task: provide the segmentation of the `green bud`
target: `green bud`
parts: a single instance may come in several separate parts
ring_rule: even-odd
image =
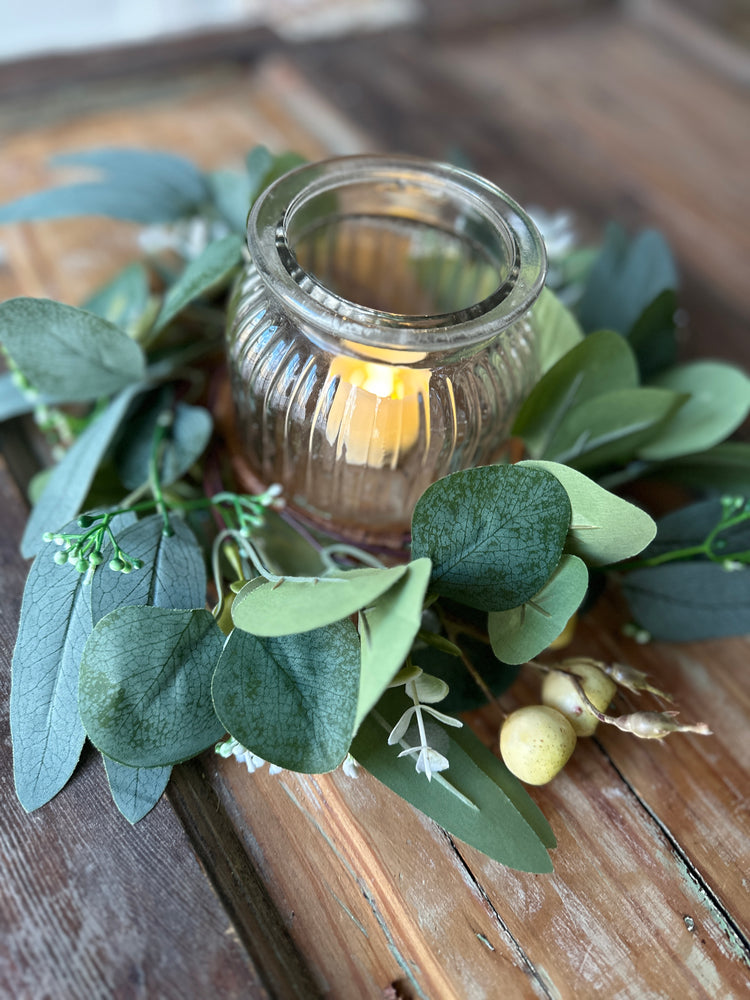
[[[117,572],[121,572],[124,567],[124,563],[118,558],[114,558],[109,562],[109,567],[112,571]]]
[[[68,561],[68,556],[66,552],[62,551],[59,551],[54,554],[54,560],[56,564],[61,566],[66,564]]]
[[[133,559],[132,561],[132,565],[133,569],[138,570],[142,568],[143,566],[143,561],[140,559]]]
[[[80,516],[77,520],[77,524],[82,528],[87,528],[91,526],[94,522],[95,518],[90,515],[85,514]]]
[[[46,544],[55,540],[55,535],[49,531],[44,533],[43,540]]]
[[[84,573],[88,570],[89,566],[88,560],[81,558],[76,561],[75,566],[76,570],[80,573]]]
[[[104,556],[102,555],[101,551],[96,550],[91,553],[88,558],[89,565],[96,567],[102,564],[104,560]]]
[[[133,568],[132,564],[128,563],[124,563],[121,572],[126,575],[132,572]]]

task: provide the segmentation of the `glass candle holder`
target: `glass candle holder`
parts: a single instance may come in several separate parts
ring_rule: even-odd
[[[534,330],[527,315],[545,280],[546,260],[542,238],[524,210],[494,185],[462,169],[406,157],[356,156],[298,167],[275,182],[258,198],[248,222],[249,261],[230,302],[227,338],[233,394],[239,429],[250,467],[261,481],[282,483],[288,503],[339,533],[398,533],[408,529],[415,502],[429,484],[448,473],[499,459],[518,405],[538,377]]]

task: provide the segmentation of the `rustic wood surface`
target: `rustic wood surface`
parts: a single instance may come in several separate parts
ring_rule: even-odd
[[[110,806],[104,772],[92,752],[69,788],[31,818],[24,815],[13,794],[7,716],[8,668],[25,567],[16,547],[26,513],[21,491],[39,461],[33,436],[20,420],[1,428],[0,500],[3,511],[0,641],[1,797],[0,995],[16,998],[177,997],[489,998],[741,998],[750,986],[749,674],[750,638],[704,643],[639,646],[621,636],[622,609],[609,594],[579,628],[573,649],[583,654],[628,660],[675,694],[685,718],[706,720],[715,736],[683,736],[659,746],[610,732],[581,743],[563,775],[534,794],[558,836],[554,876],[512,873],[450,837],[370,778],[254,774],[210,754],[177,770],[164,801],[134,829]],[[44,161],[54,152],[111,144],[166,148],[185,153],[206,167],[236,163],[256,141],[316,156],[388,148],[441,157],[456,149],[523,202],[574,209],[583,232],[592,238],[610,216],[631,226],[655,224],[667,231],[682,264],[690,323],[686,350],[750,362],[748,339],[748,103],[736,77],[663,32],[657,37],[613,10],[544,26],[537,21],[456,35],[435,27],[285,50],[275,42],[274,53],[246,67],[232,63],[58,91],[47,99],[19,97],[0,110],[2,198],[34,190],[52,179]],[[0,297],[37,294],[76,303],[138,250],[135,226],[88,220],[16,226],[1,231]],[[490,707],[471,716],[479,736],[494,745],[500,716]],[[535,695],[533,676],[502,699],[505,710]]]

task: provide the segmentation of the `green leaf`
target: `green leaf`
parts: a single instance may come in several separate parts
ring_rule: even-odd
[[[672,551],[702,545],[713,531],[724,519],[723,505],[719,499],[714,498],[694,503],[671,512],[660,518],[657,524],[658,531],[655,539],[643,554],[643,558],[651,558]],[[727,557],[745,551],[750,551],[750,518],[736,524],[722,529],[713,542],[713,551],[718,557],[725,553]],[[741,513],[742,503],[739,508],[734,510],[734,514]]]
[[[264,511],[264,528],[252,540],[258,550],[265,565],[271,572],[280,575],[298,575],[312,577],[322,575],[326,569],[326,565],[314,545],[280,515],[271,509]]]
[[[532,457],[549,457],[551,441],[566,418],[573,416],[585,402],[616,390],[634,389],[638,384],[638,369],[634,354],[624,339],[611,331],[601,331],[591,335],[561,358],[541,379],[522,406],[514,424],[513,433],[522,437]]]
[[[309,578],[282,577],[279,582],[251,581],[239,592],[232,606],[232,617],[236,627],[259,636],[278,636],[313,630],[347,617],[371,604],[404,576],[408,569],[404,564],[387,569],[354,569],[323,577]]]
[[[208,610],[176,610],[153,607],[122,607],[110,613],[98,622],[84,649],[80,672],[79,707],[85,731],[100,751],[117,762],[134,767],[154,767],[175,764],[198,754],[225,732],[214,711],[210,694],[211,674],[222,650],[223,636]]]
[[[450,714],[473,710],[487,705],[487,697],[467,669],[462,659],[431,647],[427,646],[416,648],[412,655],[412,661],[423,670],[444,680],[449,685],[449,691],[440,708]],[[493,653],[488,641],[484,642],[467,635],[462,634],[456,637],[456,644],[494,695],[502,694],[516,681],[520,668],[500,662]]]
[[[180,312],[190,303],[221,283],[225,283],[241,260],[243,241],[237,234],[230,234],[209,244],[199,256],[188,264],[175,283],[169,288],[154,328],[155,331],[161,330]]]
[[[146,150],[109,148],[59,155],[51,161],[58,166],[80,166],[93,169],[101,174],[101,178],[33,193],[0,207],[0,223],[90,215],[102,215],[117,219],[146,223],[172,221],[194,215],[209,196],[202,174],[190,161],[173,154]]]
[[[164,394],[160,393],[148,408],[139,412],[129,424],[128,433],[119,443],[116,451],[115,460],[122,482],[128,490],[134,490],[149,480],[149,468],[154,435],[159,421],[165,411],[172,414],[172,422],[167,430],[160,447],[159,460],[159,476],[162,486],[168,486],[182,477],[200,457],[209,443],[213,427],[212,417],[206,409],[179,402],[173,407],[168,404]]]
[[[573,315],[549,288],[543,288],[532,309],[531,321],[536,333],[536,350],[542,374],[546,373],[565,355],[584,339],[583,331]]]
[[[656,478],[680,483],[709,492],[724,492],[750,495],[750,443],[740,442],[725,442],[706,451],[685,456],[665,463],[654,469],[652,475]]]
[[[678,282],[676,267],[670,248],[662,235],[654,230],[645,230],[630,241],[621,226],[612,223],[606,230],[604,246],[592,268],[578,308],[579,319],[584,329],[589,332],[605,328],[627,335],[644,311],[663,291],[676,289]]]
[[[83,310],[45,299],[15,298],[0,304],[0,338],[19,369],[39,392],[68,401],[87,401],[111,394],[143,378],[145,371],[145,359],[141,348],[122,331],[109,322]]]
[[[659,434],[639,449],[638,457],[650,461],[661,461],[683,455],[706,450],[721,442],[742,424],[750,411],[750,380],[744,372],[731,365],[714,361],[696,361],[669,370],[653,381],[653,385],[680,393],[688,393],[690,398],[660,430]]]
[[[206,180],[213,200],[218,210],[224,219],[236,232],[244,234],[246,226],[247,217],[252,204],[254,193],[252,181],[246,172],[226,169],[213,171],[206,175]]]
[[[0,421],[4,421],[33,411],[40,400],[32,395],[28,394],[17,387],[10,373],[0,374]]]
[[[135,824],[147,814],[158,802],[166,787],[172,770],[171,766],[150,768],[128,767],[102,755],[103,760],[112,797],[119,810],[131,824]]]
[[[672,417],[687,400],[687,395],[661,388],[641,387],[610,392],[580,405],[563,420],[550,441],[544,457],[582,470],[628,461],[648,442],[654,438],[660,426]]]
[[[642,376],[649,377],[675,363],[678,350],[675,317],[677,306],[677,296],[673,290],[666,289],[647,305],[628,333],[628,340],[636,354]]]
[[[45,544],[31,567],[24,591],[17,640],[13,656],[10,716],[14,755],[14,772],[17,794],[25,810],[31,811],[46,803],[66,784],[79,759],[85,736],[78,711],[78,668],[86,640],[93,626],[91,614],[90,587],[84,585],[84,577],[71,565],[58,566],[52,558],[59,548],[52,542]],[[73,523],[66,530],[78,530]]]
[[[444,732],[444,745],[441,749],[450,761],[449,769],[434,776],[431,782],[416,772],[413,759],[397,757],[398,748],[386,745],[387,735],[403,711],[403,697],[399,698],[399,692],[389,692],[363,723],[352,745],[352,755],[374,776],[449,832],[499,862],[517,870],[535,872],[547,872],[552,870],[546,846],[554,846],[555,840],[548,824],[523,787],[494,755],[482,745],[468,728]]]
[[[377,702],[406,659],[421,624],[423,605],[431,573],[430,559],[420,559],[408,564],[406,574],[369,607],[359,613],[359,627],[361,646],[361,673],[355,727],[359,726],[362,720]]]
[[[115,277],[89,297],[83,306],[85,310],[106,320],[130,334],[136,329],[138,322],[147,308],[149,301],[149,280],[147,271],[143,265],[137,262],[129,265],[119,272]]]
[[[622,589],[634,618],[657,639],[669,641],[692,641],[750,633],[750,570],[746,567],[737,571],[727,571],[718,562],[678,561],[629,572],[623,579]]]
[[[98,417],[87,426],[62,459],[53,469],[38,501],[32,510],[26,525],[21,544],[21,551],[25,557],[33,556],[40,548],[45,531],[59,529],[61,523],[69,520],[79,512],[94,479],[96,472],[127,413],[134,396],[141,390],[138,386],[132,386],[120,393]]]
[[[561,464],[534,460],[518,463],[523,466],[544,469],[556,477],[566,490],[572,506],[571,523],[565,549],[578,556],[591,566],[599,566],[622,561],[639,553],[652,541],[656,533],[656,526],[652,518],[643,510],[606,490],[580,472]]]
[[[153,515],[134,523],[117,533],[118,543],[131,558],[143,560],[143,567],[128,574],[111,571],[105,565],[96,570],[91,585],[92,612],[94,624],[117,608],[131,605],[147,605],[165,608],[192,609],[204,607],[206,599],[206,576],[202,552],[191,529],[175,515],[170,518],[174,534],[164,535],[162,515]]]
[[[217,714],[230,734],[253,753],[283,768],[306,773],[326,773],[341,764],[349,748],[354,728],[360,675],[360,652],[357,632],[350,620],[346,619],[305,633],[269,638],[260,638],[235,629],[228,637],[213,679],[213,695]]]
[[[248,154],[247,161],[248,174],[257,185],[254,197],[280,177],[292,170],[307,163],[307,159],[298,153],[289,151],[274,155],[271,153],[270,164],[261,153],[262,147],[256,147]],[[269,164],[261,175],[261,170],[264,160]]]
[[[564,630],[570,618],[579,607],[585,596],[588,584],[588,573],[584,562],[575,556],[564,555],[556,571],[541,591],[529,601],[518,607],[501,612],[490,612],[488,622],[489,635],[495,655],[504,662],[512,664],[522,664],[538,655]]]
[[[431,590],[481,610],[505,610],[523,603],[545,584],[559,562],[570,521],[570,505],[566,492],[557,480],[545,471],[514,466],[491,466],[453,473],[429,487],[417,503],[412,522],[412,553],[415,558],[430,557],[433,564]]]

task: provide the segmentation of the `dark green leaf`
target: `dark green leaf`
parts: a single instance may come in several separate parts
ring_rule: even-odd
[[[624,577],[622,588],[634,619],[657,639],[669,641],[691,641],[750,633],[750,570],[746,567],[736,571],[727,571],[720,563],[681,561],[632,571]]]
[[[190,303],[221,283],[225,283],[241,260],[243,241],[237,234],[230,234],[209,244],[199,256],[188,264],[178,279],[168,290],[154,329],[161,330],[180,312]]]
[[[108,781],[114,802],[120,811],[130,823],[135,824],[147,814],[156,804],[165,790],[172,770],[171,766],[150,768],[129,767],[102,755]]]
[[[140,389],[136,386],[128,388],[114,398],[107,408],[86,428],[51,473],[44,489],[27,522],[21,544],[21,551],[26,558],[32,556],[40,549],[44,532],[59,529],[61,523],[69,520],[81,510],[81,506],[88,493],[97,470],[128,411],[131,401]]]
[[[622,561],[639,553],[653,540],[657,526],[646,512],[603,488],[583,474],[567,466],[552,462],[524,461],[519,465],[542,468],[554,475],[565,488],[571,502],[572,512],[566,550],[582,558],[591,566],[599,566]]]
[[[143,560],[143,567],[128,574],[111,571],[106,565],[97,569],[92,581],[92,611],[94,624],[116,608],[132,605],[148,605],[165,608],[191,609],[204,607],[206,599],[206,577],[202,552],[192,532],[187,525],[174,515],[170,519],[174,533],[170,535],[163,534],[163,518],[159,515],[154,515],[136,522],[117,533],[118,543],[131,558]]]
[[[357,727],[375,704],[403,664],[420,627],[424,600],[431,574],[430,559],[420,559],[408,564],[406,574],[394,585],[375,601],[371,607],[359,612],[359,627],[361,646],[361,672],[356,721]]]
[[[278,636],[315,629],[347,617],[372,603],[403,577],[407,570],[405,564],[387,569],[354,569],[318,578],[283,578],[279,581],[251,581],[237,595],[232,608],[232,617],[236,628],[262,636]]]
[[[592,268],[578,308],[579,319],[584,329],[589,332],[605,328],[627,335],[647,307],[665,290],[674,290],[678,284],[676,266],[670,249],[663,236],[655,230],[645,230],[630,241],[621,226],[612,223],[607,229],[605,241],[599,256]]]
[[[657,467],[652,474],[655,478],[677,482],[709,492],[724,492],[750,495],[750,443],[740,442],[726,442],[706,451],[672,460]]]
[[[213,679],[213,695],[217,714],[233,737],[258,756],[282,767],[306,773],[327,772],[340,765],[348,751],[354,729],[359,686],[360,664],[359,638],[350,620],[344,620],[301,634],[262,639],[235,629],[227,640]]]
[[[164,394],[158,394],[154,403],[147,409],[138,413],[128,425],[127,432],[118,443],[115,459],[123,484],[131,491],[149,481],[149,468],[154,435],[159,421],[165,411],[172,412],[173,418],[160,446],[159,455],[159,476],[162,486],[168,486],[182,477],[199,458],[207,446],[213,429],[213,422],[210,413],[204,408],[179,402],[173,407],[166,405]]]
[[[63,218],[81,215],[102,215],[124,220],[146,223],[177,220],[194,214],[209,195],[202,175],[190,161],[173,154],[133,149],[102,149],[85,151],[58,156],[52,162],[59,166],[79,166],[91,168],[101,174],[101,179],[36,192],[0,207],[0,223],[5,223],[50,218]]]
[[[721,442],[742,424],[750,411],[750,380],[743,371],[731,365],[713,361],[696,361],[668,370],[653,381],[653,385],[681,393],[689,393],[689,399],[660,430],[657,436],[639,450],[638,457],[650,461],[661,461],[683,455],[706,450]]]
[[[83,310],[45,299],[17,298],[0,304],[0,338],[18,367],[38,392],[67,401],[87,401],[106,396],[142,379],[145,372],[145,359],[141,348],[121,330],[105,320]]]
[[[502,610],[519,605],[535,594],[547,581],[559,562],[570,521],[570,505],[567,494],[556,478],[545,471],[515,466],[491,466],[454,473],[431,485],[417,503],[412,522],[412,553],[415,558],[430,557],[433,564],[431,590],[481,610]]]
[[[494,653],[502,661],[512,664],[522,664],[532,659],[549,646],[565,628],[572,615],[577,611],[585,596],[588,583],[588,573],[584,562],[573,555],[564,555],[557,569],[539,593],[520,607],[501,612],[491,612],[488,619],[488,630]]]
[[[524,403],[514,423],[513,432],[523,438],[532,457],[550,457],[550,441],[566,418],[573,416],[581,405],[604,394],[617,390],[634,389],[638,384],[638,371],[635,356],[624,339],[611,331],[601,331],[591,335],[561,358],[539,382]]]
[[[487,697],[469,672],[462,659],[425,645],[417,648],[412,655],[412,661],[426,672],[439,677],[449,685],[449,692],[439,707],[449,715],[484,707],[487,703]],[[515,682],[520,668],[500,662],[492,651],[488,641],[484,642],[462,633],[454,639],[464,655],[494,695],[502,694]]]
[[[675,319],[677,307],[677,296],[673,290],[666,289],[647,305],[630,330],[628,336],[628,340],[636,354],[642,377],[647,378],[674,364],[677,356],[677,341]]]
[[[134,331],[149,302],[149,280],[147,271],[143,265],[136,262],[127,266],[105,285],[88,298],[83,307],[87,312],[92,313],[106,320],[130,334]]]
[[[446,753],[451,766],[428,782],[423,774],[417,774],[412,758],[398,758],[398,748],[386,745],[387,736],[403,710],[403,697],[399,698],[400,692],[389,692],[364,722],[352,745],[352,754],[368,771],[394,791],[455,836],[503,864],[521,871],[544,872],[552,871],[546,847],[555,845],[554,837],[547,823],[522,786],[496,757],[487,750],[467,728],[445,731]]]
[[[208,610],[175,610],[153,607],[122,607],[101,618],[86,643],[81,664],[78,706],[86,732],[100,751],[117,762],[135,767],[168,766],[197,755],[225,732],[214,711],[210,694],[211,674],[222,650],[223,636]]]
[[[688,399],[687,395],[665,389],[643,387],[610,392],[580,405],[561,422],[549,443],[544,457],[583,470],[629,461],[647,442],[653,439],[661,426],[667,422]]]
[[[92,628],[90,589],[72,565],[58,566],[52,559],[59,548],[53,542],[45,544],[31,567],[24,593],[17,640],[13,656],[10,714],[14,753],[14,771],[17,794],[24,808],[31,811],[46,803],[64,786],[77,764],[85,737],[78,711],[78,669],[86,640]],[[75,525],[67,525],[68,530],[76,531]]]
[[[543,288],[533,307],[531,317],[533,326],[536,332],[536,351],[540,364],[541,374],[546,373],[566,354],[585,338],[583,332],[573,315],[549,288]]]
[[[657,523],[658,531],[656,537],[643,554],[643,558],[650,558],[680,549],[689,548],[702,545],[712,531],[723,519],[722,503],[718,499],[710,499],[691,504],[671,512],[659,519]],[[715,555],[721,556],[723,552],[729,555],[750,550],[750,518],[721,531],[717,537],[718,547],[714,546]]]

